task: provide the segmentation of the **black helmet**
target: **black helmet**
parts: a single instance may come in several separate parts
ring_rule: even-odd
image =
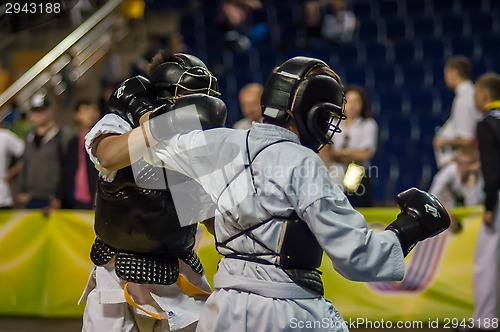
[[[301,144],[312,149],[317,152],[325,145],[330,143],[334,134],[341,131],[339,127],[340,121],[345,119],[344,110],[344,100],[343,87],[339,77],[321,60],[305,57],[295,57],[288,60],[274,70],[267,80],[261,100],[263,116],[266,122],[284,126],[291,118],[295,119],[300,138]],[[314,69],[324,67],[326,71],[310,74]]]
[[[159,100],[164,100],[175,101],[179,96],[197,93],[202,93],[211,96],[218,96],[220,95],[216,78],[208,69],[202,60],[193,55],[182,53],[176,53],[168,58],[167,61],[161,64],[151,72],[150,80],[155,89],[156,95]]]

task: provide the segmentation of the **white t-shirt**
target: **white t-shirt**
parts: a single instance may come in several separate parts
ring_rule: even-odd
[[[340,123],[341,133],[336,133],[333,137],[333,148],[345,148],[361,150],[369,148],[373,155],[376,151],[378,140],[378,126],[375,120],[371,118],[361,119],[363,118],[358,118],[347,128],[345,121]],[[346,168],[349,165],[335,162],[330,167],[330,175],[335,183],[340,185],[343,181]],[[371,164],[367,162],[363,166],[367,167]]]
[[[10,159],[12,157],[20,158],[24,151],[24,142],[20,139],[14,134],[10,131],[5,129],[0,129],[0,207],[12,205],[13,201],[10,191],[9,184],[5,181],[4,177],[9,165]]]
[[[437,136],[446,140],[454,139],[460,137],[468,139],[474,138],[477,124],[481,117],[481,115],[476,109],[474,101],[474,86],[471,81],[465,81],[458,85],[455,91],[455,96],[452,103],[450,114],[450,116],[437,133]],[[439,168],[451,161],[455,156],[455,152],[448,148],[436,150],[436,160]]]

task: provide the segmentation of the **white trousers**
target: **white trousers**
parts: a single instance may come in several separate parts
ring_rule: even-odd
[[[487,322],[493,319],[498,319],[499,275],[500,247],[500,194],[496,210],[494,213],[494,229],[487,227],[483,224],[481,224],[476,247],[474,262],[474,281],[473,286],[475,303],[473,316],[476,322],[475,327],[479,328],[488,329]]]
[[[87,303],[84,311],[82,332],[166,332],[171,331],[167,320],[159,320],[136,313],[127,303],[116,303],[106,304],[100,303],[99,297],[96,290],[92,290],[87,297]],[[194,323],[186,327],[175,331],[184,332],[191,332],[195,331],[197,323]]]

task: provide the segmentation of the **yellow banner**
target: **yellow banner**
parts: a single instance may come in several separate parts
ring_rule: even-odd
[[[34,315],[52,317],[77,317],[82,314],[84,305],[78,306],[77,302],[86,283],[92,264],[89,258],[90,247],[94,239],[93,214],[87,211],[57,211],[47,218],[38,212],[24,211],[9,211],[0,213],[0,315]],[[331,300],[346,319],[362,317],[371,320],[404,320],[425,321],[439,319],[471,317],[473,309],[472,280],[473,257],[481,216],[481,208],[475,207],[453,210],[454,217],[462,222],[463,228],[459,234],[446,233],[418,244],[406,260],[406,279],[400,283],[363,283],[348,281],[335,272],[328,257],[324,257],[321,269],[325,286],[325,297]],[[208,279],[212,281],[220,257],[215,250],[213,238],[205,231],[197,245]],[[382,229],[395,218],[399,210],[387,208],[360,209],[373,229]]]

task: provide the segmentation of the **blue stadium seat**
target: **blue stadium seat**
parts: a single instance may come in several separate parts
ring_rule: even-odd
[[[416,61],[420,61],[422,58],[422,47],[420,42],[413,40],[403,40],[394,44],[394,61],[398,63],[410,63]]]
[[[297,5],[283,4],[282,4],[275,7],[276,15],[276,22],[280,23],[291,23],[295,24],[299,22],[302,16],[302,7]]]
[[[398,171],[397,159],[393,155],[389,155],[382,150],[379,150],[374,156],[371,162],[370,177],[373,189],[373,200],[376,205],[393,205],[395,196],[394,189],[394,185],[397,179]]]
[[[484,34],[481,36],[482,46],[482,50],[483,56],[496,57],[498,58],[500,51],[500,32],[496,31],[497,32],[492,32],[488,34]]]
[[[407,154],[414,150],[415,139],[414,128],[418,124],[412,124],[410,119],[407,117],[395,116],[388,119],[387,122],[389,130],[389,137],[384,149],[398,156],[402,156]]]
[[[435,116],[441,112],[441,97],[439,93],[437,93],[435,89],[430,89],[417,88],[409,90],[409,94],[411,109],[410,113],[415,116],[419,118],[429,118]]]
[[[409,16],[414,16],[423,14],[428,13],[430,9],[426,7],[428,7],[428,1],[418,0],[407,0],[405,1],[406,5],[406,14]]]
[[[426,59],[428,61],[441,61],[449,57],[450,55],[449,45],[442,40],[444,39],[439,38],[435,38],[431,37],[431,38],[422,39],[422,43],[423,59]]]
[[[399,156],[398,160],[399,172],[399,176],[395,188],[395,192],[398,193],[408,189],[412,187],[422,187],[424,173],[429,173],[430,167],[428,160],[425,159],[421,153],[412,153]]]
[[[279,42],[282,48],[286,49],[292,47],[294,47],[299,44],[299,40],[304,36],[304,32],[302,28],[294,24],[287,23],[289,24],[284,24],[280,25],[280,37]]]
[[[459,9],[460,6],[459,1],[447,0],[436,0],[428,2],[431,6],[431,12],[434,14],[458,13],[460,8]]]
[[[366,58],[365,53],[365,49],[361,43],[343,43],[337,45],[337,47],[332,50],[331,60],[335,59],[334,63],[340,63],[338,64],[346,63],[363,64]]]
[[[380,0],[379,3],[379,12],[381,17],[388,17],[392,16],[401,15],[404,11],[402,7],[405,4],[401,1],[393,0]]]
[[[385,35],[385,32],[383,26],[383,20],[372,20],[366,19],[360,22],[360,26],[358,30],[358,37],[360,41],[367,42],[371,42],[375,41],[382,40]]]
[[[222,96],[227,98],[230,95],[234,95],[238,93],[237,87],[236,84],[236,77],[234,74],[230,72],[226,72],[226,74],[219,77],[218,78],[218,83],[220,91]]]
[[[366,43],[365,46],[366,61],[368,64],[372,64],[389,63],[393,61],[394,57],[394,53],[391,44],[382,43],[374,42]]]
[[[450,37],[468,35],[470,30],[468,23],[464,18],[462,14],[446,14],[441,17],[441,25],[443,37],[444,36]],[[445,1],[437,1],[440,2],[447,2]]]
[[[401,66],[397,64],[390,64],[386,65],[375,65],[370,68],[373,74],[374,85],[376,89],[385,89],[398,88],[402,86],[403,80]]]
[[[368,0],[364,0],[360,1],[359,0],[352,3],[352,10],[355,14],[357,18],[361,19],[369,17],[373,18],[374,17],[378,16],[378,13],[377,2]]]
[[[434,137],[438,130],[444,123],[440,117],[436,116],[418,116],[418,124],[420,131],[420,138],[419,143],[427,150],[433,150],[432,144]],[[433,155],[433,151],[431,152]]]
[[[264,79],[262,74],[260,71],[250,70],[245,70],[241,68],[235,72],[236,76],[236,83],[237,91],[241,90],[241,88],[245,85],[250,83],[255,82],[263,84],[264,83]]]
[[[251,10],[249,15],[250,17],[250,21],[252,22],[252,26],[258,23],[267,23],[274,22],[275,18],[274,17],[270,18],[269,16],[269,12],[263,8],[256,10],[252,11]],[[270,14],[274,16],[274,13]]]
[[[259,66],[259,56],[258,52],[254,49],[249,49],[251,50],[240,52],[229,52],[232,56],[233,65],[232,68],[239,70],[242,68],[248,68],[254,70],[258,70]]]
[[[234,67],[233,57],[230,51],[226,50],[222,50],[210,48],[207,52],[207,66],[210,68],[218,67],[222,66],[225,71],[232,71]]]
[[[428,38],[433,36],[436,37],[441,35],[441,28],[438,21],[432,16],[419,16],[414,17],[412,21],[412,28],[414,39],[418,40],[424,38]]]
[[[430,64],[433,77],[433,87],[436,88],[441,89],[446,89],[446,85],[444,79],[444,67],[445,63],[443,59],[439,59],[442,61],[435,61]]]
[[[438,91],[440,95],[441,105],[441,112],[435,116],[440,116],[442,120],[446,120],[449,117],[452,103],[454,96],[454,92],[451,90],[447,88],[442,88],[438,90]]]
[[[456,55],[460,54],[464,55],[470,59],[470,60],[475,59],[480,59],[482,54],[482,50],[481,45],[476,39],[459,36],[451,39],[449,41],[450,48],[451,54]]]
[[[373,87],[373,77],[371,76],[371,72],[366,69],[366,66],[353,66],[345,68],[345,75],[344,84],[356,84],[368,88]]]
[[[493,69],[493,65],[490,59],[489,58],[481,57],[481,59],[477,59],[477,60],[472,62],[471,67],[472,65],[472,80],[474,81],[482,74],[486,72],[494,70]]]
[[[470,31],[472,36],[479,34],[489,33],[489,32],[493,31],[494,27],[494,17],[491,13],[480,11],[470,12],[469,18],[470,26]],[[477,0],[473,2],[478,2]]]
[[[385,32],[387,39],[396,42],[404,41],[409,35],[408,28],[407,19],[400,17],[391,18],[386,20]]]
[[[202,13],[198,11],[196,11],[189,15],[185,15],[181,17],[180,23],[180,27],[181,31],[193,29],[203,29],[204,27],[204,17]]]
[[[263,74],[267,76],[272,70],[275,67],[279,65],[283,62],[283,58],[273,49],[269,48],[267,48],[259,50],[259,58],[260,68],[263,73]]]
[[[500,2],[497,0],[490,0],[486,2],[489,2],[487,8],[490,8],[490,12],[494,13],[494,12],[498,13],[500,9]]]
[[[385,90],[379,90],[379,95],[381,110],[379,117],[381,118],[386,117],[392,117],[390,116],[405,114],[410,106],[408,94],[406,90],[400,89],[389,89]]]
[[[407,64],[402,66],[402,70],[404,78],[404,82],[403,84],[405,88],[416,89],[420,89],[426,87],[430,87],[432,83],[432,75],[431,68],[425,64],[419,63],[414,64]]]
[[[484,10],[486,9],[485,6],[485,1],[479,0],[461,0],[461,8],[462,12],[467,12]]]

